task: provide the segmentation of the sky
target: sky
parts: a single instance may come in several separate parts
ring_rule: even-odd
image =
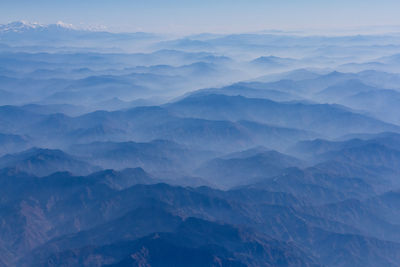
[[[251,32],[273,29],[280,29],[284,30],[293,29],[338,29],[364,27],[371,26],[400,25],[400,0],[71,0],[70,0],[0,0],[0,25],[13,21],[22,20],[47,24],[55,23],[61,21],[78,26],[86,26],[105,27],[110,31],[141,31],[163,33],[189,33],[212,32],[218,33]]]

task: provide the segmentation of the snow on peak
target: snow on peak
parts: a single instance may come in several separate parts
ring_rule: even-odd
[[[100,31],[100,30],[104,31],[105,27],[101,26],[91,27],[85,27],[83,24],[78,27],[72,24],[69,24],[62,21],[58,21],[57,23],[53,24],[42,24],[35,22],[33,23],[25,21],[16,21],[6,24],[0,25],[0,32],[6,33],[9,32],[20,33],[33,30],[40,31],[48,29],[76,30],[93,31]]]
[[[24,21],[16,21],[8,24],[0,25],[0,31],[7,32],[20,32],[25,31],[30,29],[34,29],[38,28],[43,27],[43,25],[35,22],[36,23],[32,23]]]
[[[65,23],[61,21],[59,21],[55,24],[59,27],[69,29],[77,29],[77,27],[76,27],[72,24]]]

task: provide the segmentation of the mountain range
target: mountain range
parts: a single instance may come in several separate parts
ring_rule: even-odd
[[[78,27],[63,23],[49,24],[14,22],[0,26],[0,267],[29,266],[221,266],[306,266],[351,267],[400,266],[400,161],[399,76],[400,35],[395,33],[375,35],[309,35],[302,32],[269,31],[235,34],[199,34],[184,36],[138,32],[128,33],[109,32],[102,28]]]

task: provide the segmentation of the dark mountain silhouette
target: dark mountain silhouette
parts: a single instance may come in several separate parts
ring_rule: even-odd
[[[361,93],[362,93],[379,89],[365,84],[358,80],[347,80],[347,81],[337,84],[328,87],[316,95],[318,99],[320,99],[325,102],[330,103],[342,103],[342,99]]]
[[[15,168],[21,171],[40,176],[45,176],[55,172],[68,171],[77,174],[87,174],[99,169],[83,161],[81,161],[59,150],[32,148],[32,149],[15,154],[9,154],[0,158],[0,168]]]
[[[29,138],[18,136],[20,135],[6,134],[1,134],[0,132],[0,155],[19,151],[28,148],[29,144]]]
[[[148,143],[125,142],[121,143],[111,142],[98,142],[82,145],[75,145],[70,149],[71,153],[78,155],[85,158],[94,165],[102,166],[103,168],[122,169],[136,167],[141,167],[151,172],[164,176],[169,172],[178,173],[187,172],[195,167],[205,160],[213,156],[215,153],[206,151],[192,150],[182,145],[170,141],[160,140],[156,140]]]
[[[203,96],[192,96],[171,104],[167,105],[168,110],[182,116],[235,121],[240,120],[249,120],[284,127],[292,127],[300,129],[316,131],[329,136],[339,135],[354,132],[372,132],[390,130],[398,130],[397,126],[388,124],[360,114],[354,113],[338,106],[330,105],[313,104],[291,103],[280,103],[262,99],[256,99],[246,98],[239,96],[228,96],[211,94]]]
[[[197,174],[203,177],[207,177],[214,184],[225,186],[235,186],[252,183],[256,179],[276,176],[281,173],[287,168],[292,167],[302,166],[303,164],[300,160],[280,153],[275,151],[270,151],[262,149],[253,149],[221,158],[216,158],[205,163],[197,170]]]

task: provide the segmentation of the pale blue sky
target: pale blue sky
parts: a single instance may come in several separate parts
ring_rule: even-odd
[[[92,0],[0,0],[0,23],[5,23],[16,20],[24,20],[43,23],[53,23],[60,21],[77,25],[105,25],[109,30],[121,31],[176,32],[180,33],[201,32],[233,32],[256,31],[265,29],[332,28],[342,28],[375,25],[400,25],[400,0],[248,0]]]

